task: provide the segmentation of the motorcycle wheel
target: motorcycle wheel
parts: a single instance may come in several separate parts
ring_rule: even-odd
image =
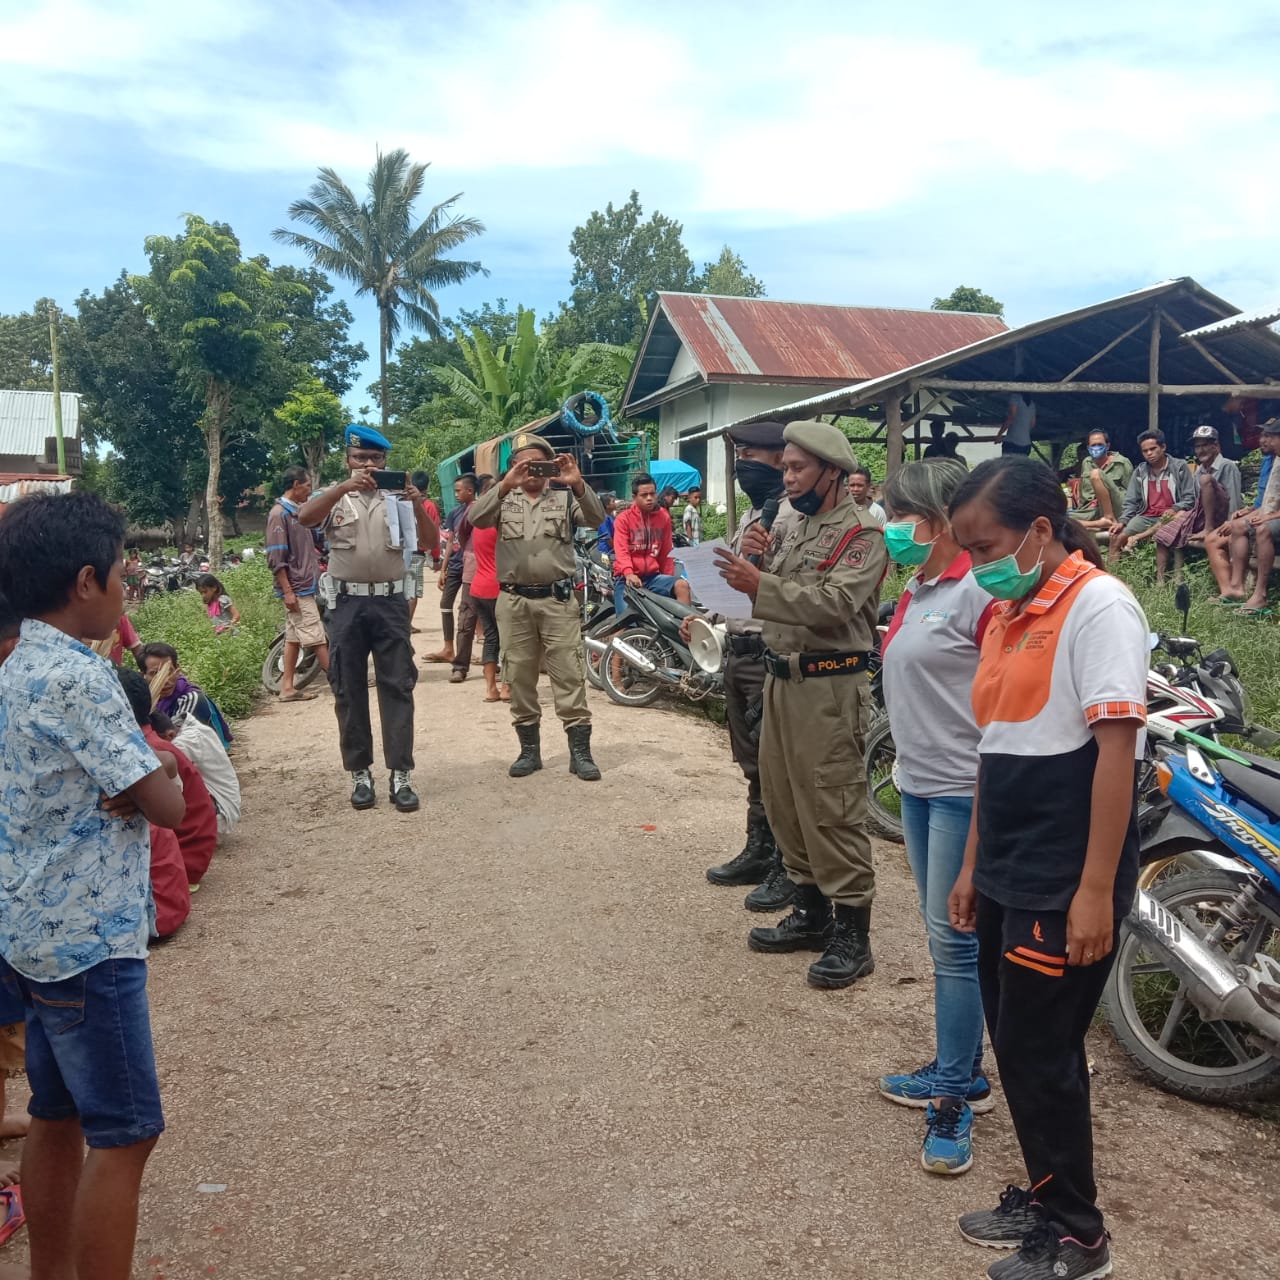
[[[1250,1028],[1238,1023],[1204,1021],[1187,996],[1185,987],[1146,941],[1125,927],[1119,937],[1113,969],[1104,992],[1104,1011],[1117,1042],[1142,1076],[1164,1090],[1195,1101],[1234,1105],[1261,1100],[1280,1092],[1280,1060],[1250,1042]],[[1219,925],[1223,908],[1240,894],[1240,882],[1221,870],[1183,872],[1158,882],[1150,893],[1163,906],[1203,938]],[[1251,966],[1259,953],[1280,958],[1280,926],[1257,914],[1246,928],[1231,928],[1223,939],[1233,965]]]
[[[864,751],[868,793],[868,828],[882,838],[898,843],[904,843],[900,793],[897,786],[896,763],[896,752],[887,715],[875,718],[865,740]]]
[[[264,661],[262,671],[262,684],[269,693],[278,694],[282,686],[283,664],[284,636],[283,631],[273,642]]]
[[[615,674],[615,655],[611,641],[609,650],[600,658],[599,666],[606,693],[613,701],[625,706],[648,706],[661,695],[662,685],[657,679],[645,675],[617,656],[616,663],[621,672]],[[670,663],[670,655],[657,634],[647,628],[628,628],[614,638],[625,642],[664,666]]]
[[[605,685],[601,669],[603,655],[584,648],[585,671],[588,682],[597,689],[604,691]],[[595,618],[584,633],[594,639],[604,639],[614,622],[614,615],[611,608],[606,616]]]
[[[311,684],[321,672],[321,668],[316,657],[314,650],[304,650],[300,655],[295,671],[295,689],[301,690]]]

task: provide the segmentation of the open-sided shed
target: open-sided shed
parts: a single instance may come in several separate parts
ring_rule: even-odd
[[[965,438],[992,440],[1014,392],[1028,394],[1037,405],[1036,438],[1057,449],[1099,426],[1108,429],[1118,446],[1132,454],[1137,435],[1154,426],[1163,429],[1180,452],[1194,426],[1204,421],[1218,426],[1230,453],[1257,420],[1280,412],[1280,336],[1270,326],[1280,315],[1280,309],[1247,315],[1185,276],[998,334],[898,371],[749,416],[705,434],[709,440],[742,423],[768,418],[794,420],[822,416],[865,418],[873,426],[862,440],[886,443],[890,470],[901,464],[908,435],[920,442],[922,425],[932,416],[944,416]],[[726,448],[727,466],[732,467],[732,448]]]

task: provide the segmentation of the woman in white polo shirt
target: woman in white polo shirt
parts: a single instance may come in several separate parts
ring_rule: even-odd
[[[1115,936],[1132,902],[1138,871],[1138,835],[1133,813],[1137,766],[1143,748],[1149,631],[1142,611],[1126,586],[1103,571],[1091,535],[1070,518],[1055,474],[1036,460],[1008,457],[979,465],[952,499],[950,514],[956,540],[972,555],[974,579],[999,602],[986,628],[973,687],[973,708],[981,733],[974,822],[949,907],[953,926],[976,931],[984,1009],[1007,1103],[1027,1168],[1029,1187],[1007,1189],[996,1209],[963,1215],[959,1230],[974,1244],[1019,1250],[988,1268],[990,1280],[1098,1280],[1111,1271],[1108,1237],[1097,1205],[1085,1037],[1113,961]]]
[[[903,592],[883,645],[883,681],[896,750],[907,856],[918,888],[934,968],[936,1055],[926,1067],[879,1078],[878,1089],[890,1102],[927,1109],[921,1164],[932,1173],[961,1174],[971,1167],[973,1112],[992,1108],[991,1090],[981,1071],[983,1024],[976,937],[952,928],[947,902],[962,865],[971,818],[978,763],[979,733],[972,708],[971,687],[978,663],[980,640],[995,601],[973,581],[969,558],[953,538],[946,508],[969,474],[958,461],[941,457],[908,464],[886,482],[884,494],[890,520],[885,527],[886,549],[896,562],[920,567]]]

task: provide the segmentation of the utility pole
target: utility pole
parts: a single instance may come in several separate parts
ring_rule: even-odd
[[[52,366],[54,420],[58,475],[67,475],[62,412],[57,331],[57,305],[50,299],[49,304],[49,320]]]

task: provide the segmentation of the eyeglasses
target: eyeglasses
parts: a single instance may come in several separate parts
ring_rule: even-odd
[[[387,456],[385,452],[379,451],[370,452],[352,450],[347,453],[348,461],[359,464],[378,463],[384,462]]]

